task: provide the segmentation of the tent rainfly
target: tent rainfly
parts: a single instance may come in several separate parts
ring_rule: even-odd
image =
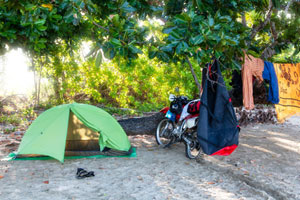
[[[65,151],[72,150],[80,148],[79,150],[95,150],[95,142],[97,145],[96,150],[101,151],[108,148],[120,151],[129,152],[131,148],[130,142],[126,134],[118,122],[109,114],[103,110],[95,106],[83,104],[74,103],[72,104],[67,104],[54,107],[44,112],[36,119],[35,119],[26,132],[22,140],[16,155],[31,154],[38,154],[52,157],[62,162],[64,162]]]

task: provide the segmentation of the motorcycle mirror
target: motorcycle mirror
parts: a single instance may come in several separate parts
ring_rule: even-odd
[[[175,95],[171,94],[169,96],[169,100],[172,101],[176,98]]]

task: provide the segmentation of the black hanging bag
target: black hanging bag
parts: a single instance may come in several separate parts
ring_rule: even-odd
[[[240,128],[239,128],[235,113],[227,90],[220,70],[219,64],[216,59],[213,64],[209,66],[207,70],[203,70],[205,74],[204,73],[203,80],[203,92],[201,98],[201,103],[200,107],[197,134],[199,142],[204,152],[209,155],[221,155],[225,156],[229,155],[236,149],[238,145],[239,133]],[[209,69],[208,73],[205,72]]]

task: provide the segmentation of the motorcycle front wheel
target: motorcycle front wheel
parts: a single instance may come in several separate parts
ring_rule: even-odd
[[[168,119],[164,119],[158,124],[155,136],[157,144],[159,145],[166,146],[172,142],[173,138],[174,137],[172,133],[174,129],[174,126],[172,122]]]
[[[186,157],[191,159],[195,159],[201,152],[201,147],[197,139],[197,132],[195,131],[191,133],[188,138],[189,142],[184,142],[185,144],[185,149]]]

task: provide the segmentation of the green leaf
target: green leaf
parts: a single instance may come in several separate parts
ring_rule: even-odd
[[[174,30],[169,34],[172,36],[176,39],[181,39],[181,36],[178,34],[176,29]]]
[[[115,57],[115,53],[114,49],[111,49],[109,52],[109,58],[112,59]]]
[[[201,22],[204,18],[203,16],[199,15],[195,17],[194,17],[192,22],[195,23]]]
[[[218,24],[214,26],[214,30],[218,30],[222,27],[220,26],[222,25]]]
[[[166,53],[162,52],[158,52],[158,55],[157,56],[162,60],[165,62],[169,62],[170,58],[169,57]]]
[[[96,46],[92,48],[89,53],[85,56],[86,58],[91,56],[92,55],[97,51],[100,49],[98,48],[100,47]]]
[[[63,17],[66,23],[69,23],[73,21],[73,17],[74,13],[72,9],[69,9],[65,15],[63,16],[65,17]]]
[[[280,0],[272,0],[272,2],[275,8],[280,8],[281,2],[280,4]]]
[[[171,32],[173,31],[171,30],[175,30],[173,29],[178,28],[176,26],[174,27],[170,27],[163,29],[163,33],[168,34]]]
[[[85,4],[82,0],[79,6],[80,8],[84,8]]]
[[[121,42],[117,39],[116,38],[112,38],[110,41],[113,45],[118,47],[122,46]]]
[[[225,38],[227,42],[231,45],[237,45],[239,43],[238,40],[235,39],[227,36]]]
[[[25,6],[25,10],[28,11],[35,9],[36,6],[32,4],[28,4]]]
[[[156,55],[157,51],[149,51],[149,54],[148,55],[150,59],[153,59]]]
[[[203,3],[202,5],[202,0],[196,0],[196,3],[199,10],[201,10]]]
[[[118,27],[120,23],[119,20],[119,15],[117,14],[113,16],[112,21],[114,25],[114,26]]]
[[[173,47],[170,43],[169,45],[165,46],[162,47],[161,50],[167,52],[172,52],[173,50],[172,46]]]
[[[174,16],[175,22],[182,24],[187,24],[188,22],[188,20],[184,15],[180,14],[182,15],[176,15],[175,18]]]
[[[130,13],[130,12],[134,12],[136,9],[131,6],[127,1],[125,1],[120,8],[122,11]]]
[[[234,65],[235,66],[239,69],[241,69],[241,66],[236,60],[232,59],[232,62]]]
[[[209,16],[208,20],[208,24],[211,28],[214,24],[214,19],[210,16]]]
[[[46,20],[45,19],[41,19],[36,21],[33,23],[37,25],[41,25],[45,24]]]
[[[110,1],[112,2],[108,3],[108,8],[111,10],[117,10],[118,9],[114,2]]]
[[[132,45],[129,45],[129,48],[132,53],[137,54],[142,54],[143,52],[139,49]]]
[[[222,55],[222,52],[216,51],[215,50],[215,55],[218,60]]]
[[[41,38],[39,41],[39,42],[44,43],[48,42],[47,41],[47,39],[45,38]]]
[[[127,57],[128,55],[128,49],[126,48],[120,48],[119,54],[124,57]]]
[[[102,62],[102,55],[101,51],[98,51],[97,57],[96,58],[95,65],[98,69],[99,68]]]
[[[260,57],[260,55],[254,51],[252,50],[248,50],[247,53],[255,57]]]
[[[204,41],[204,37],[202,35],[198,35],[195,37],[190,38],[190,42],[192,45],[196,45],[200,44]]]
[[[232,21],[232,20],[230,16],[223,16],[219,17],[219,20],[222,22],[228,22]]]
[[[39,26],[36,28],[40,31],[45,31],[47,28],[47,26]]]
[[[185,52],[189,47],[187,43],[183,41],[182,44],[183,44],[182,48],[182,52],[183,50]]]
[[[62,16],[57,14],[56,14],[51,17],[58,20],[60,20],[62,19]]]
[[[176,54],[180,54],[183,47],[183,44],[180,42],[176,48]]]

